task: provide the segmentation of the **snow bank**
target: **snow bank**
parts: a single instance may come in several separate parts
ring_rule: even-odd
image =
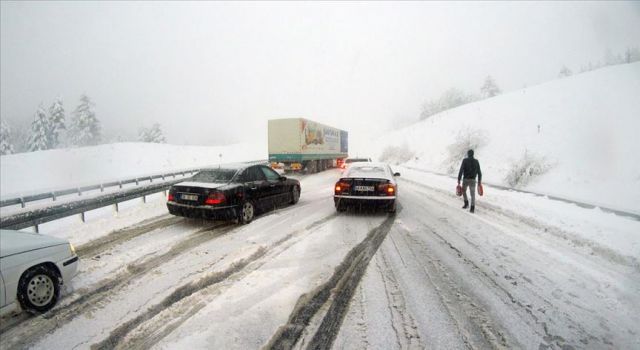
[[[450,147],[462,137],[471,134],[481,145],[475,152],[482,165],[484,179],[489,183],[507,185],[507,176],[515,163],[521,163],[525,154],[540,161],[546,172],[519,186],[528,190],[607,207],[639,213],[640,193],[640,142],[636,139],[640,127],[640,62],[610,67],[553,81],[445,111],[423,121],[388,134],[376,141],[373,147],[374,154],[380,155],[389,146],[408,149],[412,159],[404,164],[438,172],[448,172],[449,160],[454,159],[456,169],[462,156],[451,157]]]
[[[0,156],[0,191],[3,198],[91,184],[184,169],[209,166],[215,164],[263,159],[267,158],[266,145],[247,143],[216,147],[202,146],[187,146],[147,143],[117,143],[88,147],[60,149]]]

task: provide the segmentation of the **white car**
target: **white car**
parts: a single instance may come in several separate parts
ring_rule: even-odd
[[[397,184],[394,178],[400,176],[400,173],[394,173],[388,164],[384,163],[370,162],[357,162],[350,165],[339,180],[334,187],[334,203],[337,211],[344,211],[347,207],[356,206],[361,207],[366,205],[378,208],[383,208],[392,213],[396,212]]]
[[[347,169],[351,164],[355,163],[368,162],[372,162],[371,158],[365,157],[349,157],[351,158],[347,158],[341,163],[340,168],[343,169]]]
[[[60,294],[60,286],[69,281],[76,274],[78,266],[78,257],[73,246],[66,240],[45,235],[9,230],[0,230],[0,317],[18,309],[18,305],[24,310],[32,312],[44,312],[52,308],[56,303]]]

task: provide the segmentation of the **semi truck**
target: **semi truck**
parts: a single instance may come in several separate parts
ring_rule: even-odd
[[[315,122],[304,118],[285,118],[268,120],[268,146],[269,160],[273,167],[283,167],[285,172],[294,172],[313,173],[337,166],[348,156],[348,135],[347,131],[342,130]]]

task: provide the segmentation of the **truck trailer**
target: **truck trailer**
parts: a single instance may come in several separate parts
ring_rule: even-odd
[[[273,167],[283,166],[285,172],[296,172],[313,173],[337,166],[348,156],[348,132],[302,118],[287,118],[285,119],[273,119],[268,121],[268,146],[269,160]]]

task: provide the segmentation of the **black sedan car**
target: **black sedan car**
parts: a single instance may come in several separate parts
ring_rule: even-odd
[[[195,218],[230,220],[236,220],[240,223],[245,224],[252,221],[256,212],[269,210],[288,203],[293,204],[298,202],[301,189],[299,181],[281,176],[270,168],[263,165],[240,165],[211,169],[204,169],[197,173],[188,181],[177,183],[171,187],[168,196],[167,206],[170,213],[174,215]]]

